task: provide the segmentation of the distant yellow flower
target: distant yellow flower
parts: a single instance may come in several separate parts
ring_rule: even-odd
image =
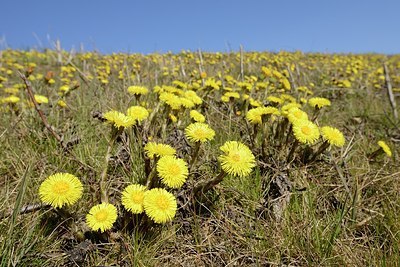
[[[39,104],[43,104],[43,103],[47,104],[49,101],[47,97],[40,95],[35,94],[34,97],[37,103]]]
[[[103,116],[107,121],[108,122],[112,124],[117,128],[121,127],[126,128],[128,128],[134,125],[135,123],[135,119],[120,112],[112,110],[113,111],[109,111],[103,114]]]
[[[187,178],[189,174],[187,164],[183,159],[176,158],[175,156],[162,156],[157,163],[157,171],[163,183],[172,188],[179,188],[183,185]]]
[[[222,101],[224,102],[228,102],[230,100],[237,99],[241,98],[240,97],[239,93],[235,92],[226,92],[221,98]],[[224,99],[222,98],[223,96],[224,98]],[[225,100],[226,98],[227,100],[227,101]]]
[[[143,212],[143,204],[144,194],[147,189],[148,188],[144,186],[139,184],[133,184],[128,186],[127,186],[122,193],[122,204],[125,208],[126,209],[134,214],[138,214]]]
[[[88,225],[91,229],[95,231],[100,230],[100,232],[103,232],[107,230],[111,229],[117,218],[117,210],[115,206],[111,204],[107,203],[102,203],[92,207],[89,212],[86,216],[86,220]]]
[[[268,96],[267,99],[268,101],[273,103],[282,104],[284,103],[284,100],[278,97],[274,96]]]
[[[20,101],[20,98],[15,96],[10,96],[0,99],[0,103],[14,103],[12,104],[16,103]]]
[[[295,121],[300,120],[308,120],[308,116],[307,113],[296,107],[289,109],[288,112],[287,116],[288,120],[292,123]]]
[[[185,134],[188,139],[193,142],[199,142],[203,143],[207,141],[209,141],[213,139],[215,135],[215,130],[211,129],[209,125],[204,123],[197,122],[189,125],[185,130]]]
[[[190,100],[195,104],[197,105],[202,104],[203,101],[202,100],[196,93],[196,92],[189,90],[184,93],[184,97],[185,97]]]
[[[321,134],[324,139],[329,142],[330,145],[335,145],[333,146],[341,147],[344,145],[345,141],[345,140],[344,136],[342,132],[336,128],[327,126],[321,128]]]
[[[63,108],[67,106],[68,105],[64,102],[66,101],[60,100],[57,102],[57,105]]]
[[[144,148],[148,157],[152,159],[155,155],[156,156],[160,157],[170,155],[174,155],[176,154],[176,150],[172,147],[170,145],[157,143],[153,142],[148,142],[145,146]]]
[[[175,216],[177,209],[177,204],[176,199],[174,195],[164,189],[160,188],[155,188],[145,192],[144,199],[143,203],[145,212],[154,222],[159,223],[166,223],[172,220]]]
[[[189,99],[184,97],[180,97],[180,101],[182,106],[186,108],[192,108],[196,105]]]
[[[255,124],[261,124],[262,122],[262,116],[265,115],[269,115],[273,114],[274,115],[278,115],[280,114],[278,109],[274,107],[258,107],[249,110],[246,115],[246,118],[250,123]]]
[[[51,205],[56,208],[60,208],[66,204],[71,205],[77,202],[77,200],[81,198],[83,190],[82,184],[77,177],[71,174],[65,173],[57,173],[48,177],[41,185],[39,189],[39,194],[40,198],[43,202]]]
[[[160,94],[160,100],[165,103],[171,107],[171,109],[176,110],[180,109],[182,105],[182,102],[180,97],[172,93],[166,92],[164,92]]]
[[[385,142],[381,140],[382,141],[378,141],[378,144],[389,158],[390,156],[391,158],[392,154],[390,147],[385,143]]]
[[[319,130],[317,125],[308,120],[298,120],[294,122],[293,123],[293,132],[296,139],[300,142],[306,144],[313,144],[320,136]]]
[[[145,108],[141,106],[133,106],[129,108],[128,108],[127,112],[127,116],[131,117],[139,122],[140,122],[148,118],[149,114],[148,110]]]
[[[224,145],[219,148],[225,153],[218,158],[221,163],[222,170],[231,175],[238,176],[245,176],[251,173],[252,169],[255,165],[255,158],[250,149],[245,145],[239,142],[235,141],[227,141]]]
[[[13,95],[18,93],[19,91],[19,89],[17,88],[5,88],[4,91],[6,93],[12,94]]]
[[[128,89],[127,89],[130,94],[139,95],[143,95],[147,94],[149,90],[145,87],[141,86],[129,86]]]
[[[312,107],[317,108],[321,108],[325,106],[330,106],[331,104],[330,100],[325,98],[319,97],[313,97],[308,100],[308,104]]]
[[[190,113],[190,119],[191,117],[194,121],[199,122],[203,122],[205,121],[205,117],[199,112],[196,110],[191,110]]]

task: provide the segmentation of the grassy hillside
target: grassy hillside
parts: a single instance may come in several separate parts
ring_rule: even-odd
[[[400,121],[386,91],[392,87],[393,97],[399,106],[400,56],[323,54],[249,52],[235,53],[182,52],[178,54],[126,54],[70,53],[63,51],[26,51],[6,50],[0,52],[0,236],[1,266],[248,266],[296,265],[301,266],[395,266],[400,264],[400,165],[399,161]],[[69,173],[79,178],[83,192],[63,198],[64,186],[50,188],[50,199],[38,194],[42,183],[55,173]],[[87,213],[100,202],[115,205],[118,215],[100,228],[88,222]],[[142,184],[148,192],[136,199],[140,205],[130,210],[121,200],[124,190],[131,184]],[[149,144],[166,144],[173,147],[171,160],[182,164],[174,167],[163,158],[153,154]],[[151,188],[161,188],[169,194],[171,203],[159,200],[152,204],[148,193]],[[238,149],[226,141],[236,141],[242,144]],[[59,207],[52,200],[61,198]],[[189,125],[202,129],[190,131]],[[166,211],[153,212],[159,208]]]

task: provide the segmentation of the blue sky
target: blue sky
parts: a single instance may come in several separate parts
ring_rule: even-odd
[[[79,49],[81,42],[85,50],[97,50],[103,53],[120,52],[137,52],[144,53],[188,50],[222,51],[238,50],[241,44],[245,50],[269,51],[292,50],[328,52],[350,52],[354,53],[375,52],[392,54],[400,52],[400,1],[340,0],[281,0],[268,1],[256,0],[213,0],[192,1],[176,0],[108,1],[70,0],[66,1],[46,0],[35,1],[29,0],[0,0],[0,50],[7,46],[13,48],[38,48],[51,47],[55,39],[60,39],[62,47],[68,51],[72,48]]]

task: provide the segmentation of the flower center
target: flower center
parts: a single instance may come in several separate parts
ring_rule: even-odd
[[[107,219],[108,215],[107,211],[104,210],[100,210],[100,211],[96,213],[94,217],[95,217],[98,222],[103,222]]]
[[[171,175],[175,175],[175,176],[180,174],[180,167],[178,165],[174,164],[173,163],[170,167],[169,165],[169,171]]]
[[[137,204],[141,204],[143,203],[143,199],[144,195],[142,194],[137,193],[132,195],[131,196],[132,203],[133,202]]]
[[[67,182],[63,181],[61,181],[57,182],[57,183],[53,185],[53,192],[56,194],[62,194],[60,195],[64,194],[69,191],[70,187],[70,186]]]
[[[161,196],[159,196],[156,200],[156,204],[159,209],[162,210],[166,210],[168,207],[169,206],[167,201],[165,197]]]
[[[206,137],[206,132],[202,129],[197,129],[194,133],[194,134],[197,138],[202,139]]]
[[[235,153],[231,155],[231,159],[235,162],[240,162],[241,158],[239,153]]]
[[[302,133],[306,135],[310,135],[312,133],[312,129],[308,126],[305,126],[301,127],[301,129]]]
[[[298,111],[296,111],[295,113],[294,111],[294,116],[299,119],[302,117],[302,112]]]

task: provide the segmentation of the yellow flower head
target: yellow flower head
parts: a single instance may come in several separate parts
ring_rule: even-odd
[[[313,97],[308,100],[308,104],[312,107],[320,109],[321,108],[325,106],[330,106],[331,104],[330,100],[325,98],[319,97]]]
[[[45,203],[49,204],[53,207],[60,208],[66,204],[71,205],[77,202],[77,200],[81,198],[83,192],[83,188],[82,184],[77,177],[71,174],[65,173],[57,173],[48,177],[41,185],[39,189],[39,195],[41,200]]]
[[[129,108],[128,108],[127,112],[127,116],[128,116],[139,122],[140,122],[148,118],[149,114],[148,110],[145,108],[141,106],[133,106]]]
[[[273,114],[274,115],[278,115],[280,114],[278,109],[274,107],[258,107],[249,110],[246,115],[246,118],[250,123],[255,124],[261,124],[262,122],[262,116],[265,115],[269,115]]]
[[[121,127],[126,128],[128,128],[134,125],[135,123],[135,119],[120,112],[112,110],[103,114],[103,116],[107,121],[108,122],[112,124],[117,128]]]
[[[171,107],[171,109],[176,110],[180,109],[182,105],[182,102],[180,97],[172,93],[166,92],[164,92],[160,94],[160,100],[165,103]]]
[[[278,97],[274,96],[268,96],[267,99],[268,101],[274,103],[279,104],[283,104],[284,102],[284,100]]]
[[[293,132],[296,139],[300,142],[304,144],[313,144],[320,136],[319,130],[317,125],[308,120],[298,120],[293,122]]]
[[[184,97],[185,97],[190,100],[195,104],[197,105],[202,104],[203,101],[202,100],[196,93],[196,92],[189,90],[184,93]]]
[[[390,148],[385,142],[381,140],[382,141],[378,141],[378,144],[388,157],[391,157],[392,155],[391,149]]]
[[[144,148],[148,157],[152,159],[156,156],[160,157],[170,155],[174,155],[176,154],[176,150],[172,147],[169,145],[165,144],[161,144],[153,142],[148,142],[145,146]]]
[[[190,113],[190,119],[191,117],[194,121],[199,122],[203,122],[205,121],[205,117],[199,112],[196,110],[191,110]]]
[[[221,98],[222,101],[225,102],[229,102],[231,100],[235,99],[239,99],[240,97],[239,93],[235,92],[226,92]]]
[[[189,99],[184,97],[180,97],[180,101],[182,106],[186,108],[192,108],[196,105]]]
[[[34,97],[37,103],[39,104],[43,104],[43,103],[47,104],[49,101],[47,97],[40,95],[35,94]]]
[[[111,229],[117,218],[117,210],[115,206],[111,204],[107,203],[102,203],[92,207],[89,212],[86,216],[86,220],[88,225],[91,229],[95,231],[99,230],[102,232]]]
[[[63,108],[66,107],[67,107],[67,106],[66,102],[62,100],[58,100],[57,104],[58,106]]]
[[[160,188],[155,188],[145,192],[144,197],[143,203],[145,212],[154,222],[159,223],[165,223],[171,221],[174,217],[176,213],[177,209],[177,204],[176,199],[173,194],[164,189]]]
[[[342,132],[336,128],[327,126],[321,128],[321,134],[324,139],[329,142],[330,145],[335,145],[333,146],[341,147],[344,145],[345,141],[345,140],[344,136]]]
[[[222,170],[231,175],[238,176],[245,176],[251,173],[252,169],[255,165],[255,158],[250,149],[245,145],[239,142],[235,141],[227,141],[224,145],[219,148],[225,153],[218,158],[221,163]]]
[[[287,116],[288,120],[292,123],[295,121],[300,120],[308,120],[308,116],[306,112],[303,111],[297,107],[295,107],[290,109],[289,108]]]
[[[145,186],[138,184],[134,184],[126,187],[124,191],[122,193],[122,204],[125,208],[126,209],[134,214],[138,214],[143,212],[143,204],[144,194],[147,189]]]
[[[177,158],[174,156],[162,156],[157,163],[157,172],[160,177],[162,182],[166,185],[172,188],[179,188],[183,185],[187,178],[189,173],[187,163],[182,159]]]
[[[147,94],[149,90],[145,87],[141,86],[129,86],[128,89],[127,89],[130,94],[137,95],[143,95]]]
[[[188,139],[193,142],[199,142],[203,143],[207,141],[209,141],[213,139],[215,135],[215,130],[211,129],[209,125],[204,123],[197,122],[189,125],[185,130],[185,134]]]
[[[10,96],[0,99],[0,103],[16,103],[20,101],[20,98],[15,96]]]

